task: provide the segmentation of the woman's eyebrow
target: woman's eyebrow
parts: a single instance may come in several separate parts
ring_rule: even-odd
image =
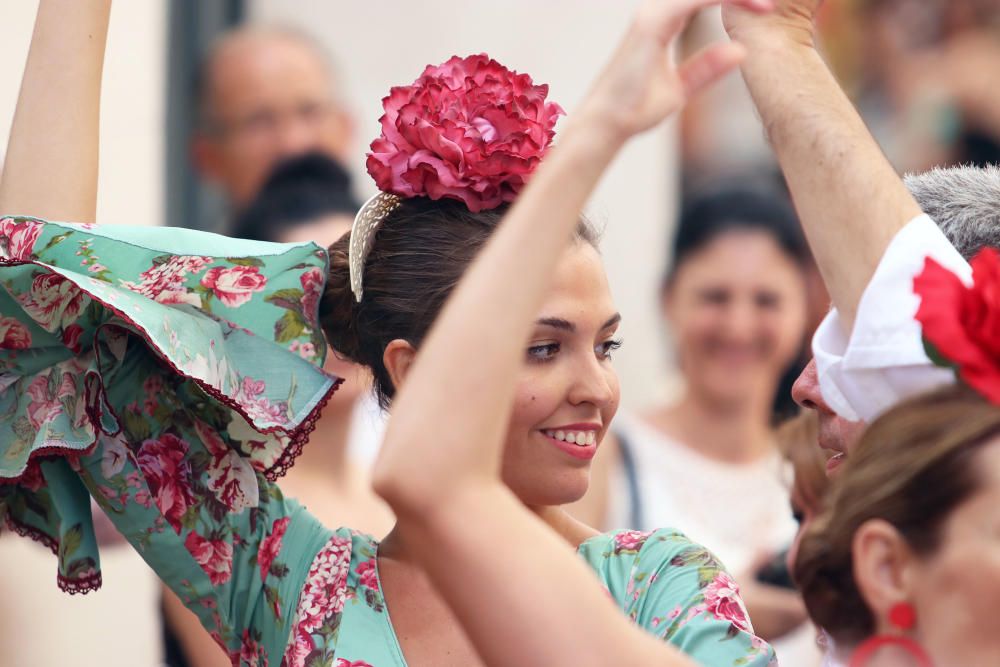
[[[576,332],[576,325],[566,319],[553,317],[547,317],[536,320],[536,325],[542,326],[546,326],[569,332]],[[616,313],[605,322],[600,328],[602,330],[606,329],[620,322],[622,318],[620,313]]]

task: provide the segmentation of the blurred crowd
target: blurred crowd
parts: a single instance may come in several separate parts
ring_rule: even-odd
[[[679,126],[682,201],[656,302],[682,388],[670,401],[621,415],[595,463],[591,490],[573,511],[599,529],[675,526],[717,553],[739,579],[757,631],[794,667],[818,667],[821,656],[803,604],[790,579],[785,559],[802,519],[816,512],[825,491],[824,460],[815,445],[815,423],[792,403],[792,383],[809,359],[808,340],[830,305],[743,82],[736,75],[688,105]],[[251,25],[219,37],[206,55],[197,79],[198,126],[191,140],[192,167],[228,200],[230,235],[267,241],[314,241],[326,247],[347,231],[360,202],[345,166],[355,124],[338,85],[335,62],[325,48],[303,33],[286,28]],[[1000,162],[1000,90],[992,73],[1000,59],[1000,0],[847,0],[828,3],[821,24],[823,51],[894,166],[902,173],[955,164],[987,165]],[[327,525],[350,525],[381,536],[392,522],[388,511],[367,487],[367,470],[377,449],[383,419],[367,392],[363,373],[330,353],[327,370],[354,381],[331,402],[301,461],[281,483],[286,494],[301,498]],[[149,605],[131,605],[133,614],[164,615],[165,648],[149,645],[151,664],[197,667],[229,664],[226,658],[172,594],[158,588],[140,566],[130,591],[102,591],[99,596],[149,597]],[[92,632],[75,647],[76,665],[144,664],[134,653],[122,662],[100,662],[102,636]],[[721,34],[716,16],[690,25],[682,47],[692,53]],[[0,618],[34,593],[4,582]]]

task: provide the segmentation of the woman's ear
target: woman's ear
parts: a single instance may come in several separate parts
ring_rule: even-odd
[[[876,623],[876,632],[881,633],[890,629],[889,612],[897,603],[912,601],[911,583],[915,574],[916,558],[906,541],[895,527],[882,519],[872,519],[862,524],[855,533],[852,544],[854,578],[860,594],[871,611]]]
[[[401,388],[410,367],[416,355],[416,350],[408,341],[401,339],[393,339],[386,347],[383,354],[383,363],[397,392]]]

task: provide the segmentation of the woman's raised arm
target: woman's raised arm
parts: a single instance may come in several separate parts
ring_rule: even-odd
[[[593,576],[562,540],[517,501],[499,480],[499,463],[517,380],[532,322],[552,279],[555,261],[569,241],[581,210],[603,172],[627,138],[651,128],[682,106],[688,96],[736,66],[744,53],[740,45],[721,44],[675,68],[668,49],[692,13],[719,0],[651,0],[644,3],[614,56],[552,151],[452,295],[424,343],[397,396],[376,472],[376,488],[398,512],[400,534],[423,564],[489,665],[600,665],[611,664],[689,665],[688,659],[630,625],[602,593]],[[770,5],[762,0],[744,0],[739,4],[760,11]],[[525,587],[544,587],[545,595],[524,596]],[[501,547],[505,545],[531,545],[531,549]]]
[[[96,216],[100,88],[111,0],[41,0],[39,6],[0,181],[0,213],[29,215],[56,220],[94,223]]]

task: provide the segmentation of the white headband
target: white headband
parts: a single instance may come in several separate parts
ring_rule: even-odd
[[[363,293],[363,270],[366,259],[371,249],[376,231],[388,214],[394,210],[400,205],[401,199],[396,195],[383,192],[379,192],[365,203],[358,212],[352,226],[349,247],[349,269],[351,289],[357,302],[361,301]]]

